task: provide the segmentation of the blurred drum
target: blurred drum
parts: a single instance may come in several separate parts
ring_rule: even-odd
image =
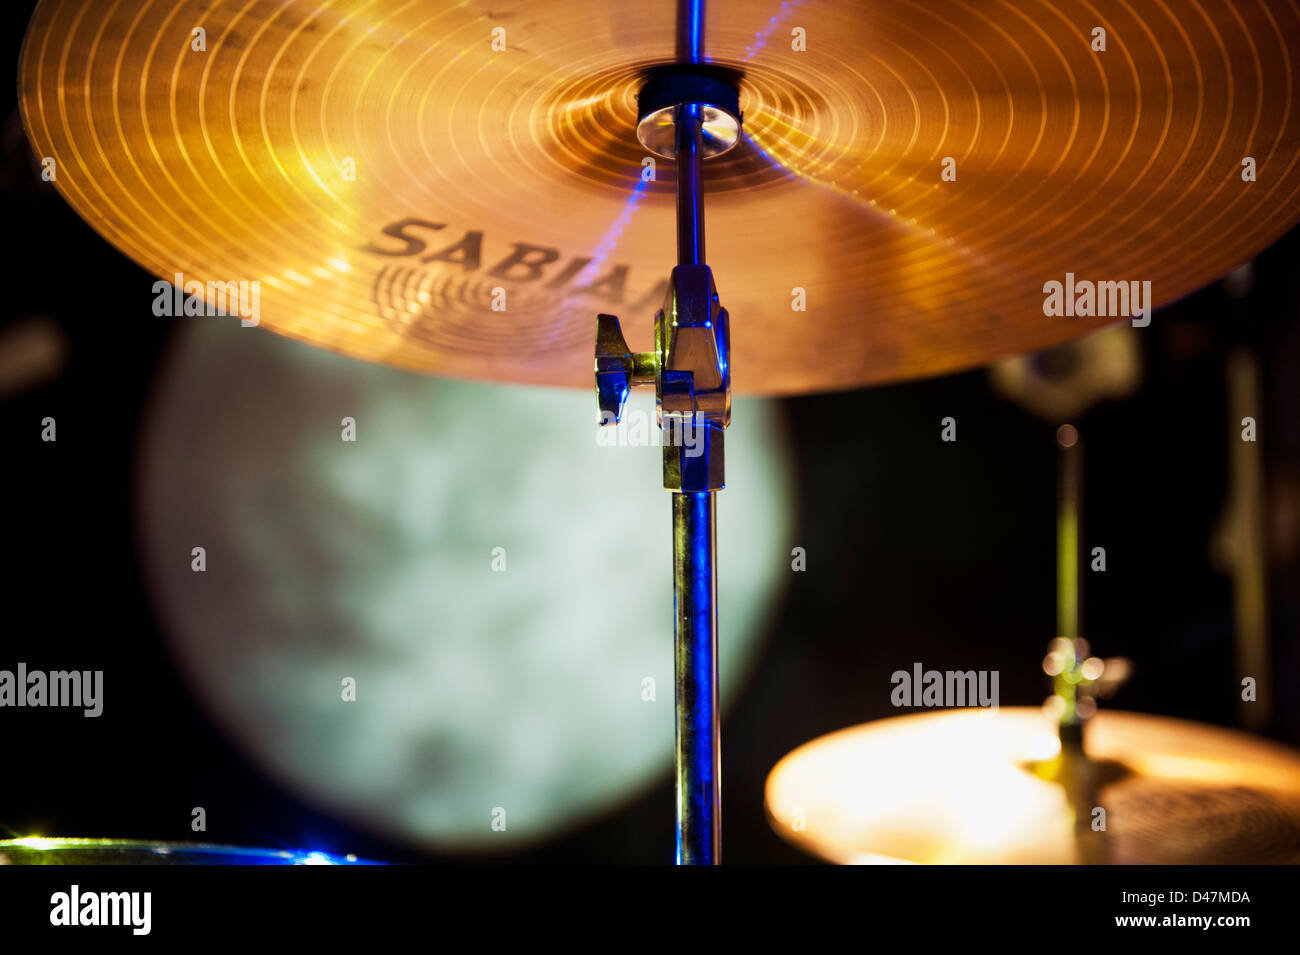
[[[394,838],[446,852],[508,851],[558,835],[664,778],[673,758],[673,665],[670,501],[663,491],[653,396],[636,395],[621,426],[598,430],[592,393],[447,381],[357,361],[221,320],[198,319],[182,332],[162,369],[142,436],[138,509],[144,564],[163,627],[195,693],[218,724],[277,780],[315,803]],[[787,444],[769,401],[737,400],[728,452],[728,490],[718,506],[719,600],[728,610],[720,637],[722,703],[734,697],[790,566]]]

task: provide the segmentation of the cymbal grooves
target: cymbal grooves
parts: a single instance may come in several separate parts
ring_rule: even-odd
[[[590,387],[593,315],[621,308],[635,348],[647,348],[657,284],[672,266],[672,167],[661,162],[648,182],[635,135],[635,90],[645,68],[673,58],[673,18],[653,5],[505,1],[492,5],[326,0],[41,0],[25,43],[20,72],[23,117],[35,156],[55,159],[56,187],[83,218],[130,257],[160,278],[261,282],[261,324],[284,335],[363,358],[439,374]],[[1255,255],[1300,219],[1300,136],[1293,51],[1300,50],[1300,10],[1295,2],[1068,0],[793,4],[761,16],[752,4],[719,0],[708,5],[707,52],[713,63],[742,71],[743,142],[707,168],[711,263],[733,319],[734,381],[740,392],[785,393],[832,389],[947,371],[1064,340],[1113,319],[1045,316],[1043,283],[1054,280],[1149,281],[1157,305],[1184,296]],[[376,278],[394,267],[429,276],[415,311],[396,316],[375,300]],[[148,316],[150,289],[116,291]],[[411,218],[424,222],[395,237],[384,229]],[[1093,28],[1106,29],[1106,52],[1091,49]],[[1255,159],[1256,182],[1242,181],[1244,158]],[[955,160],[956,181],[940,178],[945,157]],[[794,289],[806,291],[807,311],[793,311]],[[805,30],[806,50],[792,49],[793,28]],[[194,29],[205,30],[206,50],[192,49]],[[505,50],[492,50],[496,28],[504,29]]]

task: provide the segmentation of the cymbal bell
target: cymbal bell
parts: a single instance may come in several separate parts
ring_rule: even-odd
[[[653,159],[637,139],[636,94],[648,69],[674,59],[674,4],[503,0],[494,4],[209,0],[41,0],[20,63],[22,113],[32,148],[69,204],[110,242],[156,276],[200,283],[259,282],[259,323],[289,337],[367,359],[444,375],[590,387],[595,313],[619,312],[633,348],[646,350],[673,258],[673,163]],[[1192,4],[1185,11],[1113,0],[1042,0],[1031,14],[1008,4],[914,2],[784,4],[760,11],[738,0],[710,0],[706,33],[709,62],[739,71],[743,134],[736,147],[706,164],[709,261],[732,319],[734,383],[740,393],[789,393],[834,389],[949,371],[1062,341],[1116,318],[1044,315],[1044,284],[1072,274],[1084,280],[1149,282],[1155,305],[1189,294],[1265,248],[1300,218],[1300,77],[1290,52],[1300,48],[1300,12],[1281,4]],[[124,287],[113,294],[145,315],[153,293]]]
[[[1105,810],[1104,830],[1092,831],[1095,807],[1082,820],[1091,846],[1080,841],[1067,787],[1035,771],[1061,753],[1054,722],[1036,708],[1004,708],[997,710],[959,709],[893,718],[855,726],[814,740],[785,756],[768,775],[765,799],[769,820],[779,835],[821,858],[840,863],[901,862],[953,864],[1067,864],[1083,861],[1099,843],[1107,860],[1116,864],[1224,864],[1293,863],[1300,860],[1300,752],[1245,734],[1170,718],[1112,711],[1099,712],[1088,724],[1085,749],[1097,768],[1096,806]]]

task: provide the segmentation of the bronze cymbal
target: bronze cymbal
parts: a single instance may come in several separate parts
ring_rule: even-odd
[[[674,259],[672,163],[660,162],[648,182],[636,133],[636,93],[645,70],[674,57],[674,4],[503,0],[489,4],[388,0],[41,0],[27,37],[20,68],[22,110],[32,148],[72,207],[108,240],[157,276],[201,283],[260,282],[259,320],[275,332],[362,358],[447,375],[591,387],[595,312],[619,312],[633,349],[650,347],[652,318]],[[1019,4],[956,0],[757,4],[710,0],[704,37],[711,63],[740,70],[744,137],[734,150],[707,163],[708,259],[732,318],[734,383],[740,392],[790,394],[952,371],[1000,356],[1054,344],[1115,318],[1046,316],[1045,282],[1148,281],[1156,305],[1184,296],[1258,253],[1300,218],[1300,14],[1293,4],[1048,0]],[[152,290],[113,290],[147,316]],[[1243,181],[1245,159],[1254,160],[1255,181]],[[791,308],[802,289],[807,311]]]
[[[995,710],[959,709],[875,721],[820,737],[786,755],[772,770],[765,786],[769,822],[779,834],[817,856],[836,862],[902,862],[956,864],[1057,864],[1084,861],[1066,787],[1033,771],[1060,753],[1054,722],[1034,707]],[[1220,864],[1293,863],[1300,860],[1300,753],[1253,736],[1191,722],[1141,714],[1102,711],[1089,722],[1085,747],[1098,770],[1094,805],[1106,810],[1104,831],[1092,832],[1093,809],[1083,821],[1088,839],[1100,840],[1106,860],[1118,864]]]

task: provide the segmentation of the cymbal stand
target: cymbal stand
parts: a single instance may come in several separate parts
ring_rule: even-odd
[[[705,256],[702,160],[723,153],[738,141],[741,121],[735,79],[702,63],[703,0],[680,0],[678,10],[677,64],[653,70],[640,91],[638,138],[652,152],[675,161],[678,265],[672,270],[664,303],[654,319],[655,350],[632,354],[615,315],[598,315],[595,354],[596,391],[603,425],[620,421],[630,386],[654,384],[662,439],[664,487],[672,493],[675,626],[675,746],[678,864],[717,864],[720,860],[720,743],[717,677],[716,539],[715,494],[724,487],[724,432],[730,421],[729,313],[721,306]]]
[[[1079,860],[1086,864],[1105,864],[1109,857],[1109,848],[1104,829],[1093,830],[1093,809],[1098,805],[1102,767],[1089,758],[1085,745],[1086,724],[1096,707],[1092,692],[1100,673],[1092,669],[1099,661],[1089,659],[1088,643],[1080,634],[1081,598],[1081,575],[1082,447],[1079,432],[1073,425],[1065,424],[1056,431],[1060,462],[1057,533],[1058,609],[1057,637],[1053,642],[1045,669],[1053,676],[1054,692],[1058,706],[1058,730],[1061,746],[1049,777],[1064,787],[1073,819],[1074,839]]]

